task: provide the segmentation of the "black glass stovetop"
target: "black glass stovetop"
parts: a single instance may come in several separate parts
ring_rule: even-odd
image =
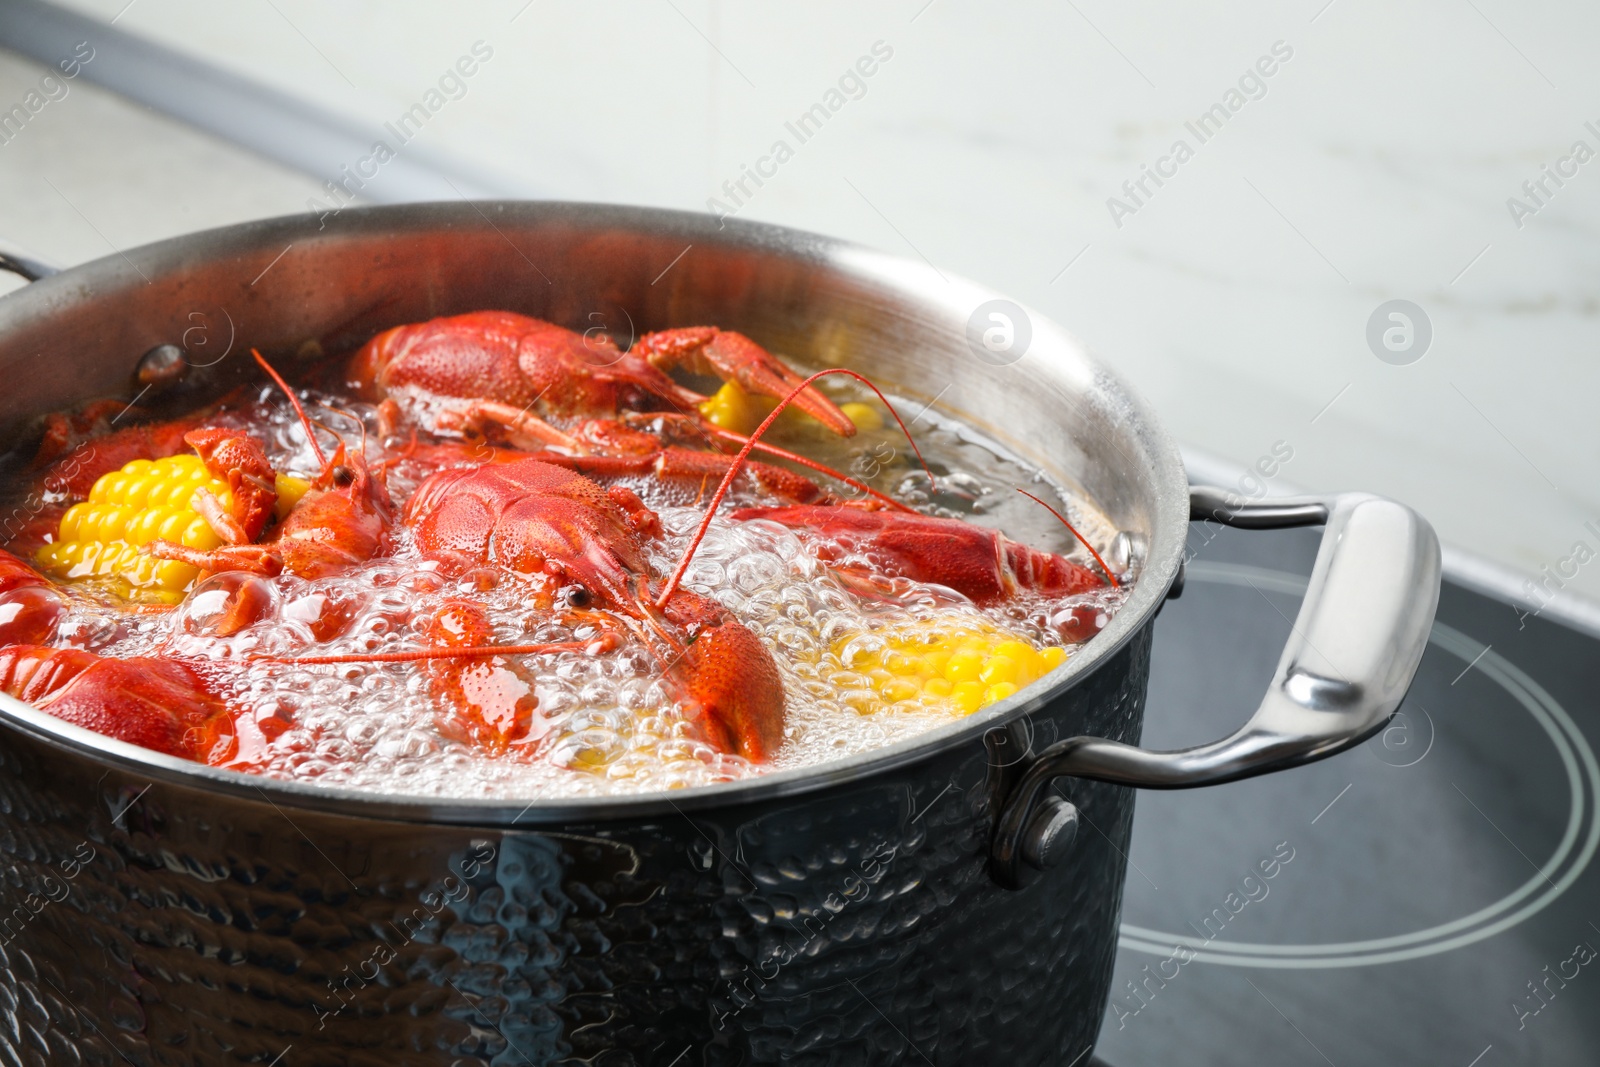
[[[1600,1064],[1600,876],[1593,861],[1600,834],[1600,773],[1593,748],[1600,743],[1600,641],[1446,582],[1431,642],[1414,685],[1391,727],[1359,748],[1294,771],[1208,789],[1139,794],[1113,991],[1095,1057],[1111,1067],[1420,1064],[1474,1067]],[[1167,603],[1156,625],[1156,653],[1143,744],[1156,748],[1181,747],[1220,738],[1243,722],[1265,691],[1298,606],[1321,531],[1224,532],[1196,550],[1181,599]]]

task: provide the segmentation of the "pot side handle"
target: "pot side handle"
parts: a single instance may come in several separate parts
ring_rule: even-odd
[[[1408,690],[1424,651],[1437,607],[1441,578],[1440,550],[1433,529],[1415,511],[1394,501],[1362,493],[1243,502],[1223,489],[1192,487],[1190,521],[1207,520],[1250,530],[1321,524],[1325,529],[1304,601],[1266,696],[1250,720],[1234,734],[1217,742],[1176,751],[1152,751],[1100,738],[1079,736],[1061,741],[1042,751],[1011,790],[1000,813],[991,855],[993,876],[1003,887],[1016,888],[1022,883],[1022,863],[1034,864],[1045,851],[1034,838],[1057,833],[1063,818],[1041,802],[1054,778],[1069,776],[1147,788],[1184,788],[1217,784],[1289,768],[1335,754],[1364,741],[1387,722]]]
[[[16,274],[30,283],[60,272],[60,268],[18,251],[12,247],[0,242],[0,271]]]

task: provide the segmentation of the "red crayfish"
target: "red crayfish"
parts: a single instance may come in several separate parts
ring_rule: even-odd
[[[410,408],[434,430],[457,430],[464,425],[513,422],[517,414],[534,408],[563,418],[660,409],[690,411],[707,398],[677,383],[665,372],[675,367],[734,381],[748,391],[779,399],[796,387],[801,377],[745,335],[712,327],[686,327],[647,333],[625,352],[601,332],[580,334],[551,323],[512,312],[482,311],[396,327],[374,337],[352,360],[350,376],[352,386]],[[838,407],[816,390],[802,389],[795,403],[834,432],[849,437],[856,427]],[[423,411],[430,400],[440,409],[430,417]]]

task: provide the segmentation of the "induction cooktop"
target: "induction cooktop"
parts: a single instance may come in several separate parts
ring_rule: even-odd
[[[1600,838],[1600,774],[1594,750],[1600,742],[1600,640],[1446,581],[1434,630],[1414,685],[1390,726],[1362,746],[1312,766],[1219,787],[1138,795],[1113,990],[1095,1056],[1109,1067],[1276,1065],[1429,1064],[1471,1067],[1600,1063],[1600,885],[1593,861]],[[1185,590],[1160,615],[1143,743],[1150,748],[1182,747],[1219,738],[1243,722],[1264,693],[1303,593],[1321,531],[1223,532],[1204,542],[1194,532]]]

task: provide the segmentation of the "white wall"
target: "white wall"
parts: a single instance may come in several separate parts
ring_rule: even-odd
[[[724,180],[765,153],[784,128],[880,39],[894,56],[753,198],[741,214],[858,239],[982,280],[1070,326],[1157,403],[1180,439],[1246,464],[1286,441],[1295,453],[1280,477],[1317,488],[1367,488],[1420,506],[1448,541],[1531,571],[1565,557],[1599,513],[1596,340],[1600,340],[1600,160],[1585,166],[1519,229],[1505,201],[1580,138],[1600,152],[1594,53],[1600,10],[1575,2],[1537,7],[1493,0],[1381,4],[1368,0],[1185,4],[896,2],[733,5],[704,0],[588,4],[546,0],[476,3],[148,0],[71,0],[70,6],[178,48],[374,125],[396,118],[478,39],[495,50],[460,98],[440,109],[419,138],[528,194],[702,208]],[[1411,366],[1380,362],[1363,337],[1369,314],[1392,297],[1416,301],[1433,322],[1432,348]],[[1266,87],[1203,146],[1185,128],[1279,40],[1294,50]],[[1182,136],[1198,151],[1137,213],[1114,225],[1106,200]],[[1569,587],[1600,597],[1600,560],[1582,568]]]

